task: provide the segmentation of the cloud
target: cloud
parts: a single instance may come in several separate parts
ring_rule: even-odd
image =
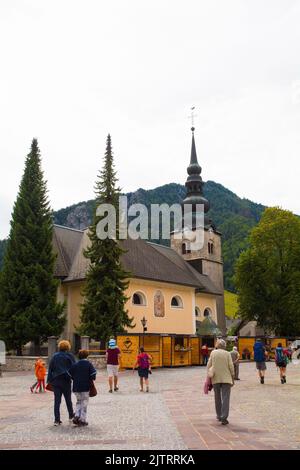
[[[270,205],[282,205],[300,214],[299,198],[295,194],[298,187],[300,103],[298,92],[300,56],[300,5],[298,1],[265,0],[189,1],[184,4],[180,1],[125,2],[74,1],[2,0],[0,7],[0,40],[2,72],[0,76],[0,151],[2,167],[0,178],[1,217],[0,238],[8,234],[10,213],[17,193],[25,158],[33,136],[38,136],[52,207],[56,209],[93,197],[93,185],[102,162],[107,132],[111,132],[120,184],[126,192],[140,187],[151,188],[172,181],[184,183],[190,148],[189,115],[191,105],[197,106],[196,131],[197,150],[203,171],[203,178],[218,181],[241,196]]]

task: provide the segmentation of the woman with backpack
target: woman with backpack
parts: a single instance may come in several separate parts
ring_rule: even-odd
[[[151,356],[150,356],[145,352],[143,347],[142,346],[139,350],[139,354],[137,358],[136,362],[133,368],[133,373],[136,367],[138,367],[138,374],[140,378],[140,391],[143,392],[144,390],[144,383],[145,381],[146,388],[146,392],[149,392],[149,372],[151,375]]]
[[[280,373],[281,384],[287,383],[286,382],[286,368],[288,360],[287,356],[284,353],[283,346],[282,348],[282,343],[278,343],[278,346],[276,347],[275,354],[275,361],[276,365],[279,369]]]

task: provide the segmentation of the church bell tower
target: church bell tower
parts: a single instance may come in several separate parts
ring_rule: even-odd
[[[220,293],[220,295],[216,296],[217,302],[217,323],[219,328],[225,332],[226,328],[224,302],[223,266],[221,240],[221,234],[217,229],[207,214],[210,208],[210,204],[203,194],[203,189],[204,183],[201,176],[202,169],[198,162],[194,134],[195,128],[191,127],[192,139],[190,163],[187,169],[188,176],[185,184],[186,190],[186,196],[181,205],[188,204],[192,211],[192,231],[203,230],[203,227],[197,227],[196,223],[197,205],[201,204],[204,210],[204,241],[203,246],[198,249],[190,250],[190,239],[185,238],[184,231],[181,239],[176,239],[173,232],[171,235],[171,247],[177,252],[200,273],[208,276],[214,284]]]

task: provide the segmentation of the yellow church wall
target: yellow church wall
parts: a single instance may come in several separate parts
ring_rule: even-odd
[[[195,303],[195,305],[199,310],[200,315],[196,318],[201,321],[204,319],[204,312],[205,308],[209,308],[211,311],[211,317],[217,324],[217,314],[216,297],[212,295],[204,294],[196,294]]]
[[[60,283],[57,290],[57,302],[58,302],[62,303],[66,301],[67,302],[68,289],[66,285],[65,285],[60,282]],[[68,332],[68,326],[67,328],[68,320],[68,316],[69,318],[68,312],[68,308],[66,304],[66,309],[67,319],[66,324],[63,331],[62,336],[63,338],[69,337]]]
[[[134,317],[134,321],[135,327],[127,332],[139,333],[143,332],[141,320],[144,316],[147,320],[147,333],[195,334],[195,319],[194,315],[195,303],[195,299],[194,288],[139,279],[134,278],[130,280],[130,284],[125,295],[130,298],[125,305],[130,317]],[[76,331],[75,327],[79,325],[80,321],[80,303],[82,303],[82,298],[81,291],[83,286],[83,282],[70,283],[65,284],[67,293],[67,322],[65,330],[67,337],[71,338]],[[155,316],[154,311],[154,298],[155,294],[159,289],[164,297],[164,317],[159,317]],[[132,302],[132,295],[137,292],[141,292],[146,300],[146,305],[134,305]],[[178,296],[182,299],[183,308],[171,306],[171,300],[173,296]]]
[[[82,302],[83,298],[81,294],[81,290],[83,286],[83,282],[79,282],[75,283],[68,283],[67,308],[68,313],[67,318],[67,336],[71,339],[73,333],[76,333],[76,327],[78,327],[80,323],[80,305]]]
[[[171,284],[138,279],[135,278],[131,280],[127,293],[129,299],[126,304],[130,316],[134,317],[135,327],[131,331],[135,333],[142,333],[143,330],[141,320],[144,316],[147,320],[147,333],[163,333],[186,334],[195,334],[194,305],[194,289],[188,287]],[[163,294],[165,310],[163,318],[154,315],[154,299],[155,293],[159,290]],[[132,303],[132,298],[134,293],[141,293],[146,300],[146,305],[136,305]],[[178,296],[182,299],[183,308],[171,306],[171,300],[173,296]]]

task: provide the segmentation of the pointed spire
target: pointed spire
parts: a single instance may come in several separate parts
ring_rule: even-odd
[[[197,158],[196,145],[195,146],[194,132],[195,128],[193,127],[191,128],[192,132],[192,141],[191,154],[191,158],[190,163],[196,163],[198,164]]]
[[[191,128],[192,134],[192,138],[191,153],[190,164],[187,169],[188,174],[191,175],[200,175],[202,170],[202,169],[198,162],[197,157],[196,147],[195,143],[194,132],[195,128],[193,127]]]
[[[196,147],[194,135],[195,129],[193,125],[191,129],[192,133],[192,139],[190,164],[187,168],[188,177],[185,184],[187,191],[186,197],[183,201],[183,204],[193,204],[193,212],[196,212],[196,204],[203,204],[205,213],[209,210],[209,202],[203,195],[203,186],[204,184],[202,179],[201,174],[202,169],[198,162],[197,157]]]

